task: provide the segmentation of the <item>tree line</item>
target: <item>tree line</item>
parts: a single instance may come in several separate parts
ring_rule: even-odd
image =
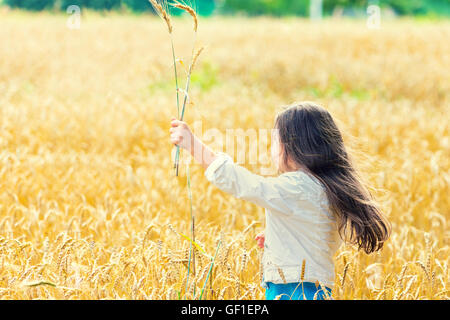
[[[241,13],[249,15],[272,15],[277,16],[292,15],[305,16],[309,15],[310,0],[196,0],[200,14],[207,15],[214,13],[227,14],[232,14]],[[429,14],[442,15],[450,15],[450,0],[322,0],[323,13],[327,15],[331,14],[337,7],[344,8],[364,8],[371,4],[376,4],[382,7],[391,7],[398,15],[425,15]],[[94,10],[127,10],[136,12],[151,11],[152,9],[147,0],[3,0],[3,3],[12,8],[19,8],[36,11],[45,10],[66,10],[68,6],[73,5]]]

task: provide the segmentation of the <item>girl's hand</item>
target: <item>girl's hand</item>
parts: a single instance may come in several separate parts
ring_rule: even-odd
[[[193,143],[194,137],[189,127],[185,122],[177,120],[174,118],[172,118],[171,125],[170,133],[171,133],[170,137],[171,143],[189,151],[193,148]]]
[[[262,232],[258,234],[255,238],[256,241],[259,248],[264,248],[265,237],[264,232]]]
[[[170,133],[170,137],[171,143],[180,147],[187,150],[194,158],[194,159],[206,169],[216,158],[216,154],[206,145],[192,133],[189,127],[185,122],[177,120],[172,117]]]

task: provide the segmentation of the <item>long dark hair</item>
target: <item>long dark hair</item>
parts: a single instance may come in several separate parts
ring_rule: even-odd
[[[283,160],[286,165],[288,159],[301,167],[318,179],[324,186],[330,207],[337,218],[339,233],[342,239],[357,246],[368,254],[380,250],[390,234],[390,225],[374,201],[371,194],[363,185],[351,161],[344,145],[342,136],[330,113],[324,108],[310,102],[302,102],[286,109],[276,117],[275,127],[278,131],[283,153]]]

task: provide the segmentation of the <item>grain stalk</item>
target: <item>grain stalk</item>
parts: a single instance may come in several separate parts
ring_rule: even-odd
[[[217,254],[221,244],[221,241],[219,240],[214,257],[211,259],[211,263],[210,268],[209,270],[206,278],[200,295],[199,300],[202,300],[203,294],[206,287],[207,283],[212,271],[215,261]]]
[[[189,276],[190,272],[191,261],[192,259],[192,264],[194,276],[195,279],[195,249],[192,248],[194,242],[195,244],[195,221],[193,213],[192,196],[191,188],[190,183],[190,176],[189,165],[186,166],[187,180],[188,193],[190,204],[191,226],[191,237],[192,241],[190,242],[190,246],[188,263],[188,267],[186,283],[186,293],[188,289]],[[195,286],[194,288],[194,297],[195,295]]]
[[[184,92],[184,99],[182,108],[181,113],[180,120],[183,121],[184,117],[185,109],[189,96],[191,76],[193,70],[196,62],[199,56],[203,49],[204,48],[200,49],[195,55],[195,50],[197,37],[198,23],[198,18],[195,10],[191,7],[185,4],[175,1],[175,3],[170,5],[176,8],[186,11],[187,13],[191,15],[194,21],[194,38],[191,56],[191,60],[187,76],[186,86]],[[175,162],[174,166],[176,171],[176,176],[178,176],[179,170],[179,163],[180,155],[181,151],[179,146],[177,146],[176,149]]]
[[[305,300],[304,289],[304,285],[303,285],[305,277],[305,273],[306,261],[304,258],[302,262],[302,267],[301,271],[300,280],[299,284],[297,285],[290,297],[290,300],[292,300],[292,298],[294,295],[294,294],[300,285],[302,286],[302,295]]]
[[[169,13],[168,5],[166,1],[159,3],[155,0],[149,0],[155,11],[166,23],[167,25],[171,43],[176,87],[177,113],[181,121],[183,120],[186,106],[189,94],[190,83],[192,71],[197,60],[203,48],[194,54],[195,50],[198,26],[198,20],[196,12],[192,7],[177,1],[169,4],[174,7],[188,12],[192,17],[194,21],[194,39],[191,57],[191,61],[187,77],[186,87],[184,91],[184,101],[180,116],[180,104],[179,95],[180,89],[178,83],[177,61],[175,53],[173,38],[172,34],[173,29]],[[191,240],[189,252],[188,268],[188,272],[186,280],[186,292],[188,291],[189,279],[191,264],[191,260],[194,277],[196,273],[195,266],[195,250],[193,247],[193,243],[195,243],[195,221],[192,208],[192,195],[190,183],[190,177],[189,168],[187,165],[187,175],[188,193],[190,204],[191,226]],[[175,161],[176,176],[178,176],[180,152],[180,147],[177,146]],[[195,295],[195,285],[194,287],[194,297]]]

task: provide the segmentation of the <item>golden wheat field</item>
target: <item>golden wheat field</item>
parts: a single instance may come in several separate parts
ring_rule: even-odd
[[[170,117],[177,116],[170,42],[164,24],[157,18],[146,15],[139,16],[83,14],[79,31],[66,27],[67,14],[27,14],[9,11],[0,13],[0,299],[176,299],[180,298],[198,299],[219,240],[221,244],[203,299],[264,299],[264,290],[260,285],[260,252],[253,238],[264,229],[264,210],[255,205],[233,198],[209,184],[199,166],[191,163],[190,172],[196,243],[206,252],[196,249],[195,272],[191,268],[190,285],[185,287],[190,242],[181,235],[190,235],[190,210],[185,166],[181,166],[179,178],[174,175],[169,138]],[[197,43],[206,47],[193,74],[191,91],[192,103],[188,105],[185,120],[189,123],[202,120],[203,129],[271,128],[278,107],[300,100],[313,100],[325,106],[337,120],[359,168],[392,224],[392,236],[381,252],[368,256],[349,246],[343,246],[336,256],[336,282],[333,292],[333,299],[449,299],[450,195],[450,24],[449,20],[431,22],[407,20],[382,22],[381,30],[369,30],[363,21],[331,20],[315,23],[300,19],[240,18],[200,18]],[[189,59],[192,38],[192,22],[187,19],[174,19],[175,48],[180,58]],[[243,164],[255,171],[258,166]]]

